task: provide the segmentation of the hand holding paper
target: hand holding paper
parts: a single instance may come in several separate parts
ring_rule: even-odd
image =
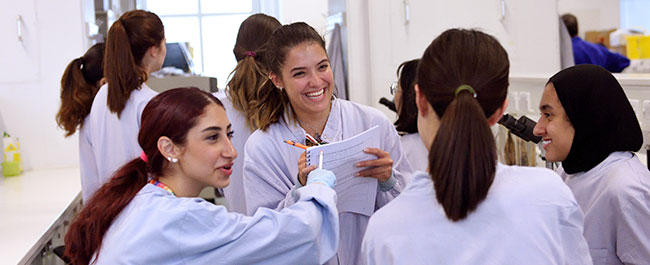
[[[368,154],[376,155],[377,159],[372,160],[368,160],[360,162],[355,165],[357,167],[372,167],[355,173],[355,176],[364,177],[370,177],[378,179],[381,182],[387,181],[390,177],[392,173],[392,169],[393,161],[391,158],[389,153],[377,148],[367,148],[363,151]]]
[[[362,169],[354,165],[360,162],[375,164],[379,163],[385,167],[381,169],[386,170],[386,159],[377,159],[376,152],[372,151],[368,153],[362,150],[370,148],[379,150],[379,126],[375,126],[355,136],[341,141],[318,146],[313,146],[308,148],[306,154],[307,165],[317,166],[319,163],[320,152],[323,151],[322,168],[333,171],[337,179],[337,183],[335,187],[338,197],[337,206],[340,212],[352,212],[370,216],[374,212],[376,195],[378,187],[377,182],[378,177],[356,177],[353,175]],[[311,169],[307,166],[301,173]],[[392,159],[389,166],[392,168]],[[373,176],[377,174],[370,174]]]

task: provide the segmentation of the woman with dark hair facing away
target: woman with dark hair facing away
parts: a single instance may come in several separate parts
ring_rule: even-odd
[[[361,240],[368,220],[374,211],[387,203],[399,194],[405,184],[404,175],[410,174],[411,169],[402,150],[398,135],[393,125],[379,110],[333,97],[334,81],[323,39],[313,28],[303,22],[299,22],[277,28],[267,43],[267,59],[271,80],[275,86],[267,100],[256,107],[268,115],[260,119],[259,129],[250,136],[246,144],[244,167],[244,185],[248,214],[254,213],[259,207],[281,209],[293,204],[297,198],[293,192],[305,184],[306,176],[315,166],[306,167],[305,151],[282,141],[287,140],[307,145],[322,144],[345,140],[377,125],[380,137],[378,148],[365,148],[365,153],[377,158],[365,161],[350,161],[346,164],[355,172],[356,176],[343,176],[348,183],[356,183],[349,189],[342,189],[349,186],[337,186],[339,217],[341,225],[341,240],[337,256],[328,264],[361,264],[360,254]]]
[[[542,114],[533,132],[543,138],[547,161],[562,162],[558,172],[573,193],[585,215],[584,232],[594,264],[647,264],[650,260],[650,173],[634,153],[640,149],[643,143],[643,134],[633,109],[621,86],[612,74],[600,66],[584,64],[562,70],[550,78],[544,89],[539,107]]]
[[[151,72],[159,70],[164,60],[166,53],[164,30],[161,20],[153,13],[141,10],[133,10],[125,13],[116,21],[112,25],[109,31],[106,46],[104,65],[104,73],[107,83],[98,90],[92,105],[91,110],[80,131],[80,163],[83,201],[88,201],[95,191],[124,163],[138,156],[141,150],[137,143],[137,136],[142,111],[149,100],[157,94],[145,84]]]
[[[105,43],[97,43],[87,50],[83,56],[75,59],[69,63],[65,70],[61,80],[61,105],[57,114],[56,119],[58,126],[66,131],[65,137],[71,136],[84,125],[85,118],[90,112],[93,100],[98,90],[105,82],[103,71],[103,62],[105,50]]]
[[[417,72],[416,99],[418,110],[418,128],[423,141],[430,151],[428,172],[417,172],[401,195],[376,213],[371,219],[363,241],[363,254],[368,264],[591,264],[586,242],[582,234],[583,216],[569,189],[553,171],[543,168],[508,166],[498,163],[494,137],[489,127],[498,121],[507,105],[507,95],[509,64],[507,53],[494,37],[476,30],[451,29],[444,32],[429,45],[422,56]]]
[[[418,132],[417,123],[418,111],[415,102],[415,93],[414,88],[417,68],[420,60],[417,59],[404,62],[398,67],[397,71],[398,81],[391,85],[391,92],[394,96],[394,101],[398,118],[395,124],[396,130],[402,134],[400,138],[401,143],[404,150],[408,150],[405,154],[413,170],[426,171],[428,164],[428,150],[424,145]]]
[[[333,186],[337,179],[331,171],[319,169],[311,172],[305,187],[295,191],[300,201],[280,212],[262,208],[250,217],[235,213],[228,213],[225,207],[215,205],[197,197],[202,189],[208,186],[218,188],[227,187],[237,153],[231,143],[232,131],[222,103],[209,93],[192,87],[168,90],[153,98],[144,109],[138,139],[142,152],[139,157],[128,162],[119,169],[110,180],[99,189],[72,223],[65,237],[66,255],[74,264],[289,264],[322,264],[335,254],[338,240],[338,224]]]
[[[246,204],[243,183],[244,146],[250,134],[259,127],[261,116],[269,115],[256,108],[259,103],[268,100],[274,88],[268,77],[268,71],[266,65],[266,43],[273,31],[282,25],[275,18],[264,14],[254,14],[245,19],[240,26],[233,52],[238,62],[236,67],[231,74],[227,87],[227,96],[219,98],[223,103],[234,130],[237,134],[232,141],[236,149],[242,151],[234,161],[232,181],[224,190],[228,210],[246,214]],[[273,111],[271,108],[265,111]],[[276,108],[280,107],[279,103]]]

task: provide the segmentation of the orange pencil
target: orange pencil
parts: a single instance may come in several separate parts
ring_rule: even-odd
[[[284,142],[293,146],[304,149],[307,149],[308,147],[302,144],[287,140],[284,140]]]

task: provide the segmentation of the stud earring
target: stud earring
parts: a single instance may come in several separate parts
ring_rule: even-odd
[[[167,157],[168,161],[172,162],[173,163],[177,163],[178,161],[178,159],[177,158]]]

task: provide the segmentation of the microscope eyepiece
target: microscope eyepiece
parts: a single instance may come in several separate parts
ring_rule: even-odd
[[[534,121],[525,116],[521,116],[518,120],[512,116],[508,114],[504,114],[498,123],[504,126],[510,130],[510,132],[523,139],[527,141],[532,141],[530,142],[536,143],[540,142],[542,138],[533,134],[533,130],[536,125]]]

